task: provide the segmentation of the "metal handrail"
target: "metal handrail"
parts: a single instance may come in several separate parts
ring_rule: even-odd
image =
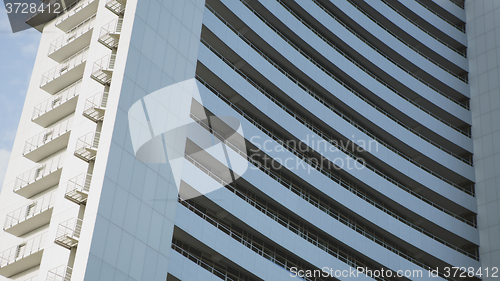
[[[413,20],[411,19],[403,13],[394,7],[389,3],[385,0],[381,0],[381,1],[408,21],[425,33],[433,38],[453,51],[459,54],[463,57],[467,57],[465,52],[462,52],[445,42],[441,39],[435,35],[428,31]],[[353,0],[347,0],[350,2]]]
[[[330,102],[325,100],[309,89],[309,86],[304,84],[292,75],[286,70],[271,59],[245,37],[225,20],[214,10],[210,6],[206,5],[208,9],[213,13],[245,42],[257,52],[272,65],[286,76],[293,82],[310,94],[312,96],[321,101],[325,106],[329,107]],[[378,111],[416,135],[447,153],[464,162],[470,165],[472,164],[470,162],[458,155],[452,152],[421,134],[388,113],[383,109],[374,104],[343,81],[330,73],[326,72],[325,73],[342,85],[351,92]],[[406,97],[402,96],[414,105],[434,117],[437,117],[430,112]],[[466,135],[464,132],[443,120],[440,120],[445,124]],[[300,52],[302,51],[291,42],[287,42],[293,47]],[[284,40],[288,40],[286,37]]]
[[[340,184],[344,184],[349,190],[353,188],[349,183],[325,170],[316,163],[315,163],[301,153],[296,150],[287,143],[264,127],[259,123],[255,121],[253,116],[250,116],[244,112],[226,98],[210,85],[204,81],[198,76],[195,77],[210,90],[225,102],[232,108],[260,130],[292,153],[297,156],[312,167],[313,167],[323,174],[327,176],[331,179]],[[416,197],[439,210],[477,229],[477,224],[459,216],[448,210],[438,205],[433,202],[410,189],[405,186],[399,185],[393,183],[405,191]],[[385,178],[386,180],[391,181],[389,178]],[[381,177],[384,177],[382,173]]]
[[[90,30],[94,27],[94,21],[96,16],[95,14],[90,17],[79,24],[58,38],[51,42],[48,53],[49,56],[56,51],[65,46]]]
[[[56,23],[56,26],[70,17],[75,14],[82,9],[87,6],[94,2],[96,0],[86,0],[82,1],[78,0],[73,3],[65,8],[60,14],[62,14],[62,15]]]
[[[242,157],[268,175],[273,179],[302,198],[312,205],[336,219],[338,220],[343,219],[337,214],[319,203],[319,199],[311,198],[311,194],[303,192],[306,188],[301,185],[300,186],[295,186],[290,182],[284,180],[281,176],[254,159],[245,152],[240,149],[218,133],[210,129],[210,127],[193,114],[191,112],[190,117],[203,127],[209,131],[221,141],[231,148]],[[471,254],[464,250],[442,239],[414,224],[394,213],[383,206],[368,198],[371,204],[403,223],[409,226],[431,238],[443,244],[448,247],[476,260],[479,260],[479,256]],[[351,222],[347,223],[342,222],[350,227]],[[367,197],[362,198],[366,200]],[[298,187],[302,188],[298,189]]]
[[[171,246],[174,250],[186,257],[190,260],[194,262],[198,265],[215,275],[221,278],[225,281],[238,281],[240,280],[235,280],[229,277],[227,274],[220,271],[213,266],[201,260],[201,259],[194,255],[183,249],[177,245],[172,243]]]
[[[228,60],[202,39],[204,44],[230,67],[241,76],[249,83],[293,117],[327,141],[355,159],[358,157],[348,150],[339,145],[335,141],[331,140],[330,136],[321,129],[316,127],[306,120],[302,119],[303,114],[297,114],[297,109],[292,109],[283,104],[275,98],[275,96],[271,94],[259,84],[249,77],[236,67]],[[451,181],[435,172],[423,165],[417,162],[399,150],[391,146],[381,139],[377,137],[365,127],[358,124],[358,122],[352,120],[334,108],[332,110],[349,123],[382,145],[411,163],[417,166],[425,171],[449,184],[458,189],[470,195],[474,196],[473,192]],[[372,167],[371,169],[378,172],[378,168]],[[371,166],[367,164],[368,168]],[[322,103],[326,105],[323,101]]]
[[[79,238],[80,237],[83,220],[78,218],[72,218],[60,223],[57,230],[56,239],[63,237]]]
[[[27,140],[22,154],[26,154],[36,149],[66,133],[71,130],[72,116],[70,116],[54,126],[47,129]]]
[[[56,192],[52,192],[48,194],[34,200],[30,203],[12,212],[7,214],[6,219],[4,225],[4,230],[20,223],[21,222],[33,217],[44,211],[49,209],[53,207],[55,203],[56,199]]]
[[[40,87],[42,87],[46,84],[55,79],[77,66],[86,61],[88,54],[89,46],[81,50],[64,61],[59,64],[55,67],[43,74],[41,82]]]
[[[64,154],[61,154],[25,172],[17,177],[16,178],[13,190],[15,192],[20,189],[62,168],[64,161]]]
[[[328,14],[340,24],[354,35],[364,42],[366,44],[397,66],[410,75],[416,79],[424,83],[421,78],[409,71],[372,44],[366,39],[347,25],[347,24],[337,17],[317,0],[311,0],[319,7]],[[428,60],[448,73],[466,83],[468,83],[467,79],[453,72],[447,68],[431,58],[410,44],[405,41],[378,21],[372,16],[362,9],[361,7],[357,6],[356,8],[367,17],[377,24],[380,27],[400,41],[402,43]],[[435,91],[440,91],[434,88],[433,88]],[[352,2],[351,3],[353,5],[357,5]],[[467,110],[469,108],[466,106]]]
[[[57,267],[48,271],[46,281],[70,281],[71,279],[73,268],[70,267],[66,265],[61,265]]]
[[[67,188],[66,192],[69,192],[77,190],[83,192],[88,192],[89,190],[92,177],[92,174],[88,173],[83,173],[71,179],[68,182]]]
[[[48,233],[46,232],[29,239],[22,243],[16,246],[10,248],[0,253],[0,268],[8,265],[42,250],[45,245],[46,238]]]
[[[432,13],[438,17],[454,27],[463,33],[465,33],[465,26],[459,26],[449,20],[443,16],[439,13],[435,11],[420,0],[414,0],[418,3]]]
[[[70,85],[39,104],[35,106],[33,112],[32,116],[32,120],[36,119],[36,118],[66,102],[79,94],[82,80],[81,79],[76,82]]]
[[[265,247],[257,242],[253,239],[246,237],[240,233],[231,228],[227,227],[200,210],[195,207],[184,200],[178,199],[179,203],[200,217],[231,237],[232,238],[261,256],[267,259],[288,271],[292,272],[291,271],[291,266],[287,265],[291,262],[287,258],[280,255],[273,250],[273,256],[264,251]],[[311,281],[315,280],[308,277],[304,277],[301,279]],[[276,258],[277,256],[286,262],[284,264]]]
[[[185,153],[185,158],[197,167],[229,190],[266,215],[291,231],[297,234],[302,238],[347,264],[355,268],[361,266],[356,263],[358,261],[352,261],[344,257],[349,255],[342,255],[338,253],[342,250],[332,251],[329,241],[320,241],[318,237],[311,237],[306,229],[299,229],[293,225],[290,221],[277,216],[273,211],[269,211],[268,204],[264,205],[249,197],[244,194],[215,174],[203,165],[190,156]],[[354,225],[347,225],[359,233],[387,249],[421,267],[428,270],[433,270],[435,269],[392,247],[386,243]],[[438,272],[439,275],[444,278],[449,280],[455,280],[450,277],[446,278],[442,272]],[[376,279],[380,281],[385,279]]]

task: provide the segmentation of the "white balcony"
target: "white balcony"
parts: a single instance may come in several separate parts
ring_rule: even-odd
[[[47,276],[46,281],[70,281],[71,279],[72,272],[72,268],[65,265],[62,265],[58,267],[50,270],[49,269]]]
[[[77,25],[97,12],[98,2],[100,1],[92,0],[86,0],[82,1],[77,1],[65,10],[64,14],[58,18],[55,25],[60,29],[65,32],[70,30]]]
[[[82,224],[82,220],[77,218],[73,218],[59,224],[55,241],[56,244],[60,245],[69,249],[77,246],[81,231]]]
[[[95,122],[101,121],[104,118],[105,110],[107,103],[108,98],[108,94],[107,92],[103,92],[95,95],[88,99],[86,101],[84,109],[83,115],[92,121]]]
[[[111,81],[113,71],[116,57],[116,54],[110,54],[112,55],[107,55],[103,57],[94,63],[92,71],[91,78],[104,85],[109,85]]]
[[[0,253],[0,274],[6,277],[10,277],[16,274],[40,264],[43,252],[43,248],[45,244],[47,233],[42,234],[34,237],[16,246],[6,250]]]
[[[95,158],[97,153],[98,143],[99,145],[100,132],[91,132],[81,137],[77,140],[77,143],[76,148],[74,154],[77,157],[87,162],[93,161]]]
[[[86,47],[70,57],[52,69],[42,75],[40,87],[47,92],[51,94],[54,94],[59,91],[79,80],[83,77],[83,74],[88,54],[89,47]]]
[[[125,11],[126,4],[126,0],[108,0],[105,6],[107,8],[114,13],[119,16],[123,16],[123,15]]]
[[[72,118],[70,117],[57,124],[56,125],[45,130],[39,134],[26,141],[23,153],[23,156],[35,162],[37,162],[66,147],[68,143],[70,133]]]
[[[83,173],[69,180],[65,195],[67,199],[78,204],[85,204],[87,200],[91,182],[92,174],[87,174]]]
[[[95,20],[95,14],[55,40],[50,44],[49,49],[48,56],[52,59],[58,62],[62,62],[62,61],[78,51],[82,49],[90,44],[91,38]]]
[[[76,107],[77,102],[77,98],[79,94],[81,86],[81,80],[80,80],[60,91],[53,96],[37,105],[33,110],[32,121],[43,127],[46,127],[74,112]]]
[[[17,236],[20,236],[30,231],[46,224],[50,222],[50,220],[56,196],[56,192],[51,192],[12,212],[7,215],[4,227],[5,231]]]
[[[121,32],[123,19],[121,17],[110,22],[101,28],[101,29],[98,41],[102,44],[110,49],[118,48],[117,47],[118,45]]]
[[[42,191],[59,183],[61,173],[64,161],[64,154],[59,155],[35,167],[20,175],[16,178],[13,191],[18,194],[24,197],[28,198]]]

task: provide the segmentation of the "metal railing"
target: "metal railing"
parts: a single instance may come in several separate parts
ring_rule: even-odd
[[[443,16],[439,13],[435,11],[420,0],[414,0],[418,3],[432,13],[441,19],[457,29],[462,32],[465,33],[465,25],[461,26],[459,26],[449,20]]]
[[[105,5],[106,9],[107,8],[114,13],[119,16],[122,16],[124,13],[126,6],[126,1],[124,0],[119,1],[117,0],[109,0]]]
[[[104,85],[110,83],[112,76],[112,71],[113,71],[116,58],[116,54],[110,54],[112,55],[107,55],[94,62],[92,70],[91,78],[95,79],[95,80]]]
[[[94,131],[92,131],[81,137],[77,140],[76,147],[74,154],[78,157],[88,162],[94,159],[96,155],[96,152],[98,147],[100,136],[100,132]]]
[[[256,10],[243,0],[239,0],[271,29],[292,47],[296,50],[312,63],[319,68],[326,74],[374,108],[378,109],[379,108],[362,95],[343,80],[333,74],[315,60],[307,53],[296,45],[256,11]],[[354,59],[348,55],[335,45],[322,36],[321,34],[315,33],[318,36],[348,60],[355,64],[360,69],[372,77],[395,93],[421,110],[461,133],[470,137],[470,133],[464,131],[444,120],[415,102],[402,94],[391,86],[376,76],[361,65]],[[236,29],[229,24],[226,20],[217,13],[211,7],[210,9],[220,20],[248,44],[258,52],[273,65],[277,65],[277,63],[262,52],[258,47],[254,45]],[[444,97],[465,108],[468,109],[468,106],[463,104],[440,92]],[[307,27],[311,29],[311,27],[299,17],[293,13],[293,11],[289,10],[293,15]],[[387,114],[384,110],[382,113]],[[314,29],[310,31],[314,33]],[[278,2],[283,3],[283,2],[278,0]]]
[[[64,161],[64,154],[61,154],[39,165],[16,177],[15,183],[13,188],[14,192],[42,178],[62,168]]]
[[[52,192],[48,194],[34,200],[30,203],[6,215],[6,219],[4,225],[4,229],[9,228],[23,221],[35,216],[44,211],[52,208],[56,200],[56,192]]]
[[[113,20],[102,27],[100,33],[98,41],[107,47],[111,49],[112,49],[118,46],[119,41],[119,37],[115,36],[121,33],[123,18],[119,18]]]
[[[92,174],[88,173],[83,173],[71,179],[68,182],[68,184],[66,192],[70,192],[77,191],[88,193],[89,190],[92,177]]]
[[[238,279],[233,279],[228,276],[227,273],[224,273],[217,269],[213,266],[201,260],[201,259],[194,255],[183,249],[177,245],[172,243],[171,245],[172,249],[176,251],[182,255],[211,273],[225,281],[241,281]]]
[[[88,54],[89,46],[81,50],[64,61],[59,64],[55,67],[43,74],[40,86],[42,87],[46,84],[55,79],[77,66],[86,61]]]
[[[254,45],[245,37],[234,28],[226,21],[214,10],[210,6],[206,5],[209,10],[213,13],[227,26],[234,32],[245,42],[278,70],[281,72],[293,82],[303,89],[309,94],[326,106],[335,112],[339,110],[331,106],[331,102],[324,100],[323,97],[317,95],[309,86],[304,84],[286,70],[265,54],[256,46]],[[460,156],[452,152],[411,128],[407,125],[388,113],[383,109],[379,107],[367,99],[340,79],[330,73],[325,72],[328,76],[328,74],[335,80],[366,103],[395,122],[424,140],[465,163],[472,165],[471,161]],[[433,116],[430,112],[418,105],[413,101],[403,96],[403,98],[415,105],[425,112],[426,112]],[[470,135],[450,124],[446,124],[452,128],[470,137]],[[202,42],[210,48],[213,49],[206,41],[202,39]],[[357,123],[356,121],[350,120],[349,123]],[[293,47],[297,47],[290,42],[289,43]],[[301,49],[295,48],[300,52]],[[445,122],[447,121],[441,120]]]
[[[259,243],[253,239],[247,237],[230,227],[221,223],[205,213],[199,210],[194,206],[190,204],[186,201],[178,200],[179,203],[203,219],[231,237],[232,238],[261,256],[272,262],[286,270],[292,272],[291,267],[296,267],[298,266],[285,257],[280,255],[275,251],[268,249],[266,249],[264,245]],[[308,277],[302,277],[301,279],[310,281],[317,280],[316,278],[312,279]],[[272,255],[269,253],[272,252]]]
[[[457,53],[463,57],[467,57],[465,51],[461,51],[452,46],[437,36],[430,32],[413,20],[397,9],[388,2],[385,0],[380,0],[397,13],[422,31],[436,40],[447,47],[451,50]],[[347,1],[351,2],[351,0]]]
[[[93,121],[96,122],[102,119],[104,115],[104,110],[106,107],[108,99],[108,92],[103,92],[98,94],[97,94],[87,99],[85,103],[83,115]]]
[[[195,121],[236,152],[250,163],[268,175],[273,179],[312,205],[350,227],[354,225],[353,223],[343,218],[338,214],[330,210],[330,207],[326,208],[325,206],[320,204],[320,200],[317,198],[313,198],[310,194],[303,191],[306,187],[295,185],[288,181],[284,180],[281,176],[251,157],[245,152],[241,150],[218,133],[210,129],[211,128],[197,117],[191,113],[190,117]],[[369,202],[373,205],[399,221],[413,228],[423,234],[439,242],[448,247],[476,260],[480,260],[478,256],[470,253],[438,237],[433,234],[410,222],[406,219],[396,214],[379,204],[363,195],[362,199]],[[355,194],[361,197],[358,191],[355,190]],[[187,160],[198,162],[192,158]]]
[[[52,127],[45,130],[33,137],[27,140],[22,154],[26,154],[36,149],[66,133],[71,130],[72,117],[69,117]]]
[[[65,239],[63,238],[68,237],[76,240],[80,237],[82,225],[82,219],[76,218],[71,218],[59,224],[57,231],[56,238],[56,240]]]
[[[69,281],[71,280],[72,272],[73,269],[71,267],[64,265],[62,265],[50,270],[49,269],[47,276],[46,281]]]
[[[354,35],[364,42],[366,44],[383,56],[394,64],[413,77],[421,82],[426,83],[419,77],[402,66],[394,60],[372,44],[366,39],[347,25],[347,24],[337,17],[317,0],[311,0],[319,7],[328,14],[340,24]],[[393,36],[408,47],[439,67],[451,75],[467,83],[468,81],[467,79],[453,72],[447,68],[431,58],[413,46],[409,44],[374,18],[360,7],[355,4],[356,3],[351,2],[352,5],[355,5],[358,10],[378,25],[387,32]],[[438,91],[437,89],[433,88],[434,90]]]
[[[94,27],[94,21],[97,15],[93,15],[69,31],[52,42],[49,47],[49,51],[48,54],[49,56],[56,51],[73,41],[90,30]]]
[[[27,257],[43,249],[47,236],[47,232],[46,232],[27,240],[24,242],[18,245],[8,249],[0,253],[0,268],[6,266],[19,260],[25,257]]]
[[[301,229],[282,217],[278,217],[276,209],[271,212],[266,204],[262,204],[251,198],[234,187],[232,184],[228,183],[217,175],[212,172],[202,164],[197,161],[189,155],[185,154],[185,158],[199,169],[208,175],[213,179],[245,201],[255,208],[291,231],[299,235],[304,239],[321,249],[345,263],[355,268],[362,266],[353,261],[349,260],[344,256],[352,256],[345,253],[342,255],[338,253],[339,252],[331,249],[336,247],[331,245],[326,241],[319,241],[318,237],[312,237],[308,234],[308,230]],[[354,224],[353,226],[347,225],[359,233],[387,249],[400,256],[425,269],[432,270],[433,268],[397,250],[363,230],[361,232]]]
[[[359,191],[348,182],[333,174],[329,171],[325,170],[319,165],[292,147],[285,141],[280,138],[256,121],[255,122],[254,117],[248,115],[232,103],[209,84],[204,81],[198,76],[195,77],[211,91],[229,105],[229,106],[264,133],[270,137],[282,146],[298,157],[309,165],[339,184],[345,187],[349,190],[359,192]],[[470,221],[438,205],[410,189],[405,186],[395,184],[395,185],[426,203],[447,214],[475,228],[477,227],[476,221]],[[384,178],[387,180],[392,183],[391,178]],[[382,173],[381,177],[385,177]]]
[[[77,13],[85,7],[89,5],[95,1],[96,0],[87,0],[81,1],[77,0],[72,4],[66,7],[62,12],[62,16],[60,16],[55,25],[59,25],[59,24]]]
[[[248,82],[268,98],[285,111],[304,125],[316,133],[331,144],[335,146],[340,150],[352,157],[354,159],[359,158],[351,152],[340,145],[329,136],[324,130],[313,125],[308,121],[303,118],[304,114],[297,114],[297,110],[286,106],[276,99],[275,95],[271,94],[259,84],[249,77],[235,66],[206,42],[202,38],[202,42],[216,55]],[[411,163],[415,165],[434,176],[460,190],[470,195],[474,196],[473,192],[453,182],[414,160],[399,150],[391,146],[383,140],[377,137],[364,126],[359,125],[357,121],[353,120],[342,112],[331,106],[327,102],[316,96],[313,96],[323,104],[352,125],[374,140]],[[385,172],[381,172],[376,168],[366,163],[365,165],[377,173],[386,175]]]
[[[70,85],[52,96],[39,104],[35,106],[32,116],[32,120],[55,108],[76,96],[80,93],[81,83],[82,80],[78,80],[78,81]]]

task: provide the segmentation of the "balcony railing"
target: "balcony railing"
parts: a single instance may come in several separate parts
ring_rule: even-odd
[[[74,154],[77,157],[87,162],[89,162],[95,159],[99,142],[100,136],[100,132],[90,132],[83,136],[78,139],[76,147]]]
[[[76,25],[96,13],[98,4],[99,1],[93,0],[85,0],[83,1],[77,1],[73,4],[65,9],[65,13],[60,16],[56,22],[56,27],[66,32],[72,29]]]
[[[58,267],[50,270],[49,269],[47,276],[46,281],[70,281],[71,279],[72,272],[72,268],[65,265],[62,265]]]
[[[88,99],[86,101],[84,109],[83,115],[92,121],[95,122],[101,121],[104,118],[105,110],[107,103],[108,98],[108,94],[107,92],[103,92],[95,95]]]
[[[55,40],[50,44],[49,49],[48,56],[56,61],[60,62],[72,54],[84,47],[89,45],[92,33],[93,32],[88,32],[93,29],[95,20],[95,14]]]
[[[121,17],[110,22],[101,28],[101,29],[98,41],[104,45],[105,46],[111,49],[117,48],[119,42],[120,34],[121,32],[123,19]]]
[[[37,162],[58,151],[66,147],[69,139],[69,133],[71,128],[72,118],[70,117],[52,127],[47,129],[26,141],[25,146],[23,152],[23,156],[33,161]]]
[[[16,178],[13,191],[22,196],[28,198],[52,186],[56,185],[59,181],[60,176],[64,161],[64,154],[59,155],[35,167],[20,175]]]
[[[107,8],[114,13],[119,16],[123,16],[126,6],[126,0],[110,0],[105,4],[106,8]]]
[[[14,235],[19,236],[48,223],[52,213],[52,208],[55,202],[56,196],[56,192],[51,192],[12,212],[7,214],[4,226],[4,230]]]
[[[77,99],[73,99],[78,96],[80,91],[81,85],[81,80],[76,82],[60,91],[53,96],[46,100],[35,106],[32,116],[32,121],[44,127],[46,127],[51,124],[60,119],[68,115],[74,111],[76,107]]]
[[[86,47],[62,62],[52,69],[42,75],[40,87],[44,90],[52,94],[53,94],[71,84],[82,78],[84,69],[85,63],[87,59],[89,47]],[[63,77],[66,79],[58,79]]]
[[[72,218],[59,224],[55,241],[55,243],[67,248],[70,249],[77,246],[81,231],[82,224],[82,220],[77,218]]]
[[[103,57],[94,63],[92,71],[91,78],[104,85],[109,85],[111,81],[113,71],[116,57],[116,54],[110,54],[112,55],[107,55]]]
[[[47,232],[46,232],[27,240],[22,243],[18,245],[8,249],[0,253],[0,275],[9,277],[30,268],[40,264],[45,243],[47,235]]]
[[[92,174],[87,174],[83,173],[69,180],[65,195],[65,198],[69,199],[69,200],[78,204],[86,203],[91,182]]]

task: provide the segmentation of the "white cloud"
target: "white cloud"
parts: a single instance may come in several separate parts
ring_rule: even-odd
[[[11,152],[7,150],[3,149],[0,149],[0,191],[3,184],[4,179],[10,157]]]

